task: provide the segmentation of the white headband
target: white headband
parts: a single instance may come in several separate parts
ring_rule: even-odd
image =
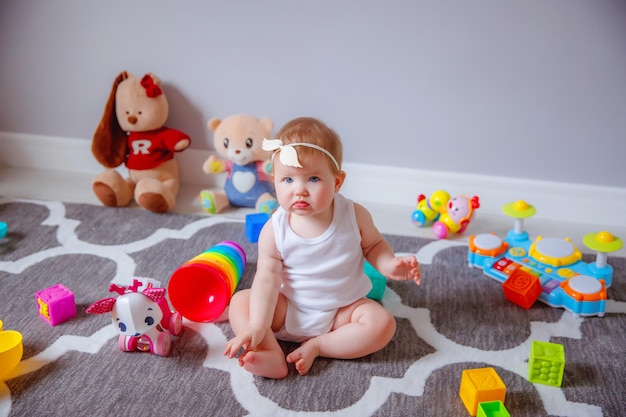
[[[296,167],[300,168],[303,166],[299,163],[297,152],[295,148],[297,146],[302,146],[312,148],[321,151],[329,157],[337,169],[340,170],[339,164],[333,155],[327,150],[317,145],[308,143],[291,143],[284,146],[281,139],[268,139],[264,138],[262,144],[262,150],[275,152],[272,155],[272,160],[277,151],[280,151],[279,160],[286,166]]]

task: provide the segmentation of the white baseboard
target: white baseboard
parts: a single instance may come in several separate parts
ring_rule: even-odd
[[[523,199],[537,207],[536,218],[579,223],[603,225],[607,228],[614,227],[626,227],[626,188],[539,181],[515,178],[478,175],[463,173],[428,171],[360,164],[347,163],[343,166],[347,174],[347,180],[341,192],[356,201],[405,206],[409,216],[416,203],[417,195],[422,193],[428,195],[438,189],[444,189],[452,195],[462,194],[479,196],[481,206],[480,211],[481,215],[500,213],[502,205],[508,202]],[[3,151],[0,155],[0,165],[24,168],[30,168],[96,175],[103,169],[91,155],[91,140],[5,132],[0,132],[0,141]],[[189,149],[177,155],[177,159],[180,163],[182,183],[212,187],[219,186],[223,180],[217,176],[209,176],[203,173],[202,164],[212,151]]]

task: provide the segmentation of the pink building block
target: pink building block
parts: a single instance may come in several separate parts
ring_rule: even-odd
[[[73,292],[61,284],[57,284],[53,286],[35,293],[38,311],[40,317],[49,324],[53,326],[68,320],[76,316],[76,306]]]

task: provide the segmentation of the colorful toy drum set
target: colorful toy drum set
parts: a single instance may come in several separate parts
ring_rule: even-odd
[[[169,280],[168,291],[170,300],[174,308],[189,320],[197,322],[210,322],[216,320],[225,310],[240,280],[247,261],[245,252],[239,244],[231,241],[223,241],[188,261],[176,270]]]

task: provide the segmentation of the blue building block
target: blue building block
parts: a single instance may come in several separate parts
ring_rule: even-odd
[[[250,243],[254,243],[258,242],[259,235],[263,227],[270,217],[269,213],[261,212],[260,213],[248,214],[245,219],[245,229],[246,235]]]

